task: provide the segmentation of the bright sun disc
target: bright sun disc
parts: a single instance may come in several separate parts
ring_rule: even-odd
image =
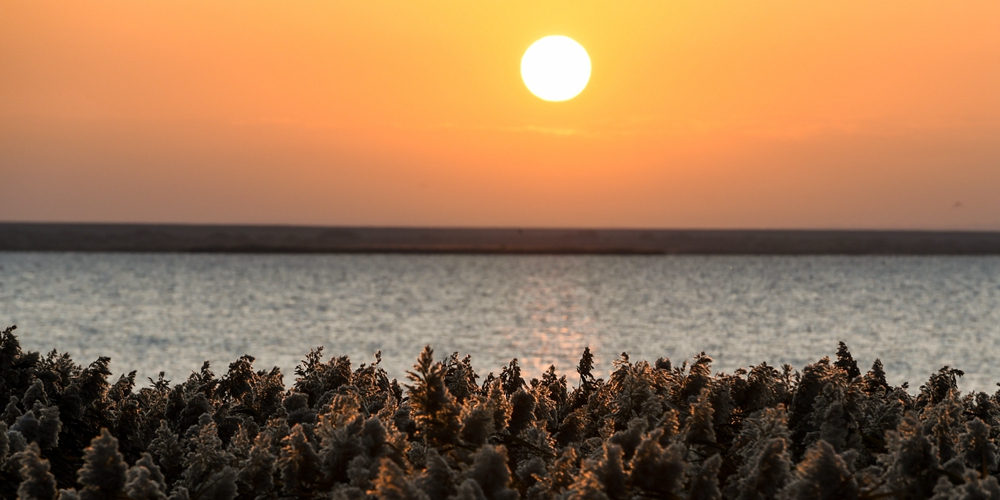
[[[531,93],[543,100],[557,102],[571,99],[583,91],[589,81],[591,72],[591,61],[584,47],[569,37],[561,36],[547,36],[533,43],[524,54],[521,61],[521,73],[523,81]]]

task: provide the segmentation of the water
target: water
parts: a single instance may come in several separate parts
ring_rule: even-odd
[[[847,342],[864,371],[877,356],[884,362],[891,382],[909,381],[913,390],[944,364],[965,370],[962,389],[993,391],[1000,377],[995,360],[1000,352],[1000,257],[832,257],[610,256],[88,254],[0,253],[0,324],[18,324],[18,335],[25,349],[66,351],[82,364],[102,355],[111,356],[114,372],[137,370],[142,378],[161,371],[178,381],[210,359],[217,374],[225,371],[228,363],[248,352],[257,358],[257,369],[280,366],[291,383],[293,368],[310,347],[324,345],[326,354],[349,355],[354,363],[370,362],[378,349],[391,376],[402,378],[425,343],[433,346],[439,357],[454,351],[471,354],[478,372],[496,371],[514,356],[528,375],[536,376],[551,364],[575,380],[574,368],[585,345],[594,349],[601,373],[606,373],[617,354],[628,351],[633,360],[669,357],[677,364],[703,350],[715,358],[714,370],[728,371],[765,361],[776,366],[788,362],[798,369],[836,351],[838,339]]]

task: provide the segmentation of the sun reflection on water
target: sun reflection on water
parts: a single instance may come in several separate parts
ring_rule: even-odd
[[[567,279],[565,274],[548,271],[529,276],[517,291],[514,306],[516,310],[514,326],[504,329],[506,340],[516,351],[525,355],[519,362],[524,372],[536,376],[553,366],[574,383],[578,377],[574,369],[585,346],[600,352],[600,340],[596,333],[596,323],[590,316],[585,304],[589,294],[582,286]]]

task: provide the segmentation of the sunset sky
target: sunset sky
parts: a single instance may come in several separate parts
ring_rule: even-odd
[[[1000,229],[1000,1],[842,0],[825,2],[794,0],[517,1],[165,0],[6,0],[0,15],[0,221],[67,221],[527,227]],[[589,86],[567,102],[546,102],[530,94],[521,80],[519,60],[531,43],[549,34],[570,36],[588,50],[593,68]]]

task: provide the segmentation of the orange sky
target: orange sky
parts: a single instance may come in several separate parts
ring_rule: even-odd
[[[7,0],[0,16],[0,220],[255,223],[356,225],[776,228],[1000,228],[1000,1],[849,0],[822,2],[795,0],[516,1],[164,0]],[[589,50],[594,68],[590,84],[578,98],[560,104],[532,97],[519,79],[520,56],[534,40],[553,33],[572,37]]]

